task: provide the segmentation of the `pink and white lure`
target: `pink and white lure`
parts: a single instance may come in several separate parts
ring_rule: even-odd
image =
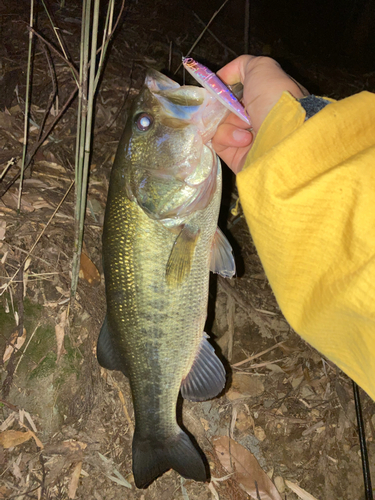
[[[251,127],[251,122],[242,104],[233,93],[222,81],[218,76],[202,64],[189,57],[183,57],[182,62],[184,67],[194,78],[198,82],[228,109],[244,121]]]

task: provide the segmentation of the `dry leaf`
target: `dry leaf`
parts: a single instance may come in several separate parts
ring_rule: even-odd
[[[4,220],[0,220],[0,240],[4,240],[6,231],[6,221]]]
[[[4,420],[0,426],[0,433],[2,432],[11,426],[15,420],[17,414],[15,413],[17,412],[13,412],[6,418],[8,419]]]
[[[86,254],[82,253],[80,260],[80,266],[79,277],[85,280],[92,286],[96,286],[100,284],[101,279],[99,271],[93,263]]]
[[[32,432],[28,431],[25,432],[21,431],[9,430],[0,433],[0,444],[5,448],[9,448],[17,446],[27,441],[33,437]]]
[[[238,414],[236,422],[236,428],[241,432],[243,432],[252,427],[254,427],[254,420],[252,416],[245,413],[245,412],[242,411],[238,413]]]
[[[39,210],[37,209],[48,208],[53,208],[51,204],[46,201],[42,199],[43,200],[37,201],[36,200],[33,204],[34,209]]]
[[[276,487],[280,494],[284,493],[285,491],[285,484],[284,479],[280,476],[276,476],[274,479],[274,483]]]
[[[18,195],[15,193],[8,191],[2,196],[2,200],[6,207],[8,207],[12,209],[13,210],[17,210],[18,202]],[[27,201],[26,200],[24,196],[21,199],[21,212],[25,212],[30,213],[34,211],[34,207]]]
[[[0,486],[0,498],[1,500],[5,499],[4,500],[9,498],[12,491],[13,490],[11,490],[4,486]]]
[[[257,427],[254,427],[254,434],[257,439],[262,442],[263,441],[266,439],[266,436],[265,432],[263,428],[259,426],[255,426]]]
[[[243,374],[234,373],[232,379],[232,384],[229,390],[226,394],[226,397],[231,401],[251,396],[253,397],[261,395],[265,391],[264,385],[258,376]]]
[[[296,493],[301,500],[318,500],[314,496],[310,494],[296,484],[290,481],[286,480],[285,479],[285,484],[295,493]]]
[[[76,495],[76,492],[78,485],[80,475],[82,466],[82,461],[80,461],[76,466],[73,472],[68,488],[68,495],[70,499],[74,499]]]
[[[208,420],[204,419],[205,418],[200,418],[200,421],[205,431],[209,431],[210,429],[210,424],[209,424]]]
[[[19,337],[18,336],[18,331],[13,332],[10,338],[9,344],[6,348],[3,357],[3,362],[5,362],[9,360],[12,354],[15,349],[18,350],[21,348],[24,343],[26,339],[26,330],[24,327],[23,331],[23,335]]]
[[[276,488],[270,479],[260,466],[256,458],[251,452],[235,441],[226,436],[222,436],[214,440],[214,446],[218,457],[223,467],[229,472],[234,472],[233,477],[248,494],[255,500],[257,500],[257,492],[255,482],[256,482],[261,500],[282,500]]]
[[[44,445],[42,443],[33,431],[29,430],[27,426],[20,421],[19,420],[19,425],[26,429],[27,429],[27,431],[34,440],[38,448],[42,449],[44,448]]]
[[[55,326],[55,331],[57,346],[57,361],[59,361],[61,355],[63,350],[63,346],[65,333],[65,328],[67,320],[67,309],[65,309],[60,315],[60,322],[56,325]]]

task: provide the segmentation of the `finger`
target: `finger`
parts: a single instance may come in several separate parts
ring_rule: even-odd
[[[214,148],[225,148],[229,147],[238,148],[244,148],[249,147],[253,140],[253,136],[251,132],[242,128],[238,128],[238,127],[230,123],[224,123],[221,124],[218,128],[212,141]]]
[[[218,71],[217,74],[226,84],[231,85],[240,82],[243,84],[245,79],[245,71],[246,67],[249,63],[254,57],[249,55],[242,55],[232,61]]]

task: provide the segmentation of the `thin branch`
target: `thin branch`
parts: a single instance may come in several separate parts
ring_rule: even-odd
[[[209,29],[207,29],[207,31],[216,42],[221,46],[235,57],[238,57],[238,54],[233,50],[225,44]],[[200,23],[204,26],[205,26],[205,24],[203,20],[193,11],[192,12],[193,14]]]
[[[69,66],[72,71],[75,78],[75,80],[78,86],[78,71],[75,67],[73,63],[68,59],[57,49],[47,40],[39,33],[33,28],[31,26],[27,26],[27,29],[37,36],[43,43],[49,47],[52,52],[53,52],[60,58]]]
[[[34,156],[40,147],[45,141],[54,128],[55,126],[71,103],[79,89],[75,88],[56,117],[43,135],[41,139],[34,145],[31,151],[28,156],[25,166],[24,171],[28,168]],[[2,197],[20,176],[20,172],[18,172],[0,191],[0,198]]]
[[[189,50],[186,55],[187,56],[192,52],[203,36],[204,34],[208,29],[208,28],[216,17],[227,3],[228,1],[229,0],[225,0],[224,2],[219,8],[213,15],[209,21],[206,26],[196,40]],[[181,62],[174,74],[178,72],[182,65],[182,62]]]
[[[47,104],[44,114],[43,119],[40,126],[38,140],[40,140],[42,135],[44,126],[47,119],[54,100],[57,93],[57,81],[55,73],[51,56],[45,44],[43,43],[42,48],[45,54],[52,83],[52,90],[50,93]]]
[[[70,185],[66,191],[63,197],[59,203],[55,210],[49,219],[46,225],[41,232],[27,254],[24,260],[10,280],[6,285],[5,284],[4,290],[1,291],[0,296],[4,294],[9,287],[12,282],[14,281],[18,274],[20,269],[22,268],[38,243],[41,238],[54,217],[60,208],[70,191],[74,183],[73,179]]]

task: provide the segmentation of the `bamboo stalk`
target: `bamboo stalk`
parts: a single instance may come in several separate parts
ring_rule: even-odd
[[[19,212],[21,205],[21,201],[23,181],[25,168],[27,147],[28,143],[27,138],[28,138],[29,122],[29,106],[31,83],[31,73],[32,57],[33,39],[34,39],[32,31],[30,31],[29,34],[28,62],[27,68],[26,87],[25,109],[24,130],[24,134],[23,151],[21,171],[20,178],[18,198],[17,209]],[[33,27],[34,21],[34,0],[32,0],[30,8],[30,26]]]
[[[97,51],[100,0],[94,0],[94,7],[91,0],[85,0],[83,4],[82,15],[81,50],[79,80],[79,99],[77,125],[76,156],[75,161],[76,166],[75,175],[76,181],[75,196],[76,200],[75,207],[75,241],[72,268],[71,297],[75,297],[78,284],[78,280],[82,247],[87,199],[87,189],[91,154],[92,128],[95,95],[104,66],[104,62],[110,39],[117,26],[125,4],[125,0],[123,0],[119,15],[113,29],[114,4],[115,0],[110,0],[107,11],[103,35],[102,46]],[[101,57],[97,66],[96,57],[99,52]],[[88,53],[91,46],[91,54]]]

